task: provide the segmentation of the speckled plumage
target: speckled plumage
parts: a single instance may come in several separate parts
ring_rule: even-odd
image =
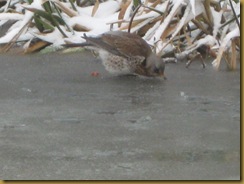
[[[104,65],[106,70],[113,74],[122,75],[130,74],[134,74],[138,66],[143,62],[145,58],[144,57],[138,56],[127,58],[112,54],[102,49],[98,49],[98,52],[103,64]]]

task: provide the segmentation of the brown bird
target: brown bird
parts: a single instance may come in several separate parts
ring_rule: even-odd
[[[135,34],[126,32],[118,31],[110,31],[95,37],[89,37],[84,34],[85,43],[77,44],[76,43],[63,45],[68,47],[87,46],[91,49],[97,51],[107,71],[114,74],[123,75],[130,74],[146,76],[151,77],[156,77],[158,76],[166,78],[164,75],[165,64],[163,60],[154,53],[152,51],[150,47],[145,40],[144,40],[139,36]]]

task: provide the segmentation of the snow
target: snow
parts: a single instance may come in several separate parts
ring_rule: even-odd
[[[218,56],[217,57],[212,63],[212,64],[214,67],[215,68],[219,68],[221,57],[224,51],[228,49],[229,48],[228,44],[230,43],[230,40],[236,37],[240,36],[240,31],[238,27],[235,28],[235,29],[231,31],[226,35],[221,43],[220,47],[219,48]]]
[[[0,16],[0,20],[22,20],[24,17],[24,15],[17,13],[1,13]]]
[[[177,0],[176,3],[175,1],[172,9],[168,16],[166,17],[164,21],[158,28],[155,33],[155,34],[153,38],[151,38],[150,42],[155,41],[153,42],[157,42],[159,41],[161,36],[165,30],[168,26],[170,22],[171,21],[173,16],[175,15],[177,11],[181,6],[183,2],[183,0]]]
[[[214,18],[213,21],[214,26],[213,27],[213,36],[216,37],[219,30],[222,24],[221,25],[221,20],[223,12],[222,10],[219,12],[215,11],[214,8],[211,7],[211,11]]]
[[[211,6],[210,8],[213,19],[213,31],[208,34],[205,33],[200,37],[196,39],[200,34],[202,30],[194,24],[194,20],[200,22],[203,28],[208,29],[208,24],[201,20],[201,15],[207,16],[203,4],[203,0],[167,0],[160,2],[153,8],[163,13],[162,15],[155,11],[148,9],[146,6],[150,7],[154,3],[144,0],[145,6],[140,7],[133,20],[138,22],[131,27],[131,32],[136,32],[149,25],[143,37],[150,45],[155,46],[158,55],[162,55],[165,53],[174,51],[176,46],[174,41],[186,35],[179,32],[187,25],[196,29],[187,33],[189,39],[183,43],[185,45],[183,52],[188,54],[202,45],[209,45],[211,49],[217,50],[218,58],[213,62],[218,68],[222,53],[229,50],[231,40],[236,37],[240,37],[240,31],[235,20],[223,27],[222,18],[223,16],[227,22],[233,18],[233,13],[228,0],[221,1],[215,0],[223,6],[219,12]],[[76,6],[77,11],[74,11],[69,1],[63,2],[56,0],[50,0],[63,10],[62,8],[68,11],[61,11],[61,16],[67,25],[60,25],[60,27],[67,37],[62,34],[58,28],[54,26],[54,31],[47,33],[42,33],[34,26],[29,26],[30,22],[35,23],[33,20],[34,10],[44,10],[43,5],[47,0],[35,0],[30,5],[23,1],[14,0],[9,2],[15,11],[11,13],[8,12],[8,7],[4,6],[0,8],[0,26],[2,26],[10,20],[15,20],[6,33],[0,39],[0,44],[5,44],[11,41],[28,41],[36,37],[47,42],[52,43],[52,47],[58,47],[67,42],[73,42],[77,43],[85,41],[81,37],[85,33],[89,35],[95,36],[111,30],[120,30],[127,31],[128,25],[131,19],[133,2],[132,0],[123,14],[123,20],[118,20],[121,6],[122,0],[109,0],[98,4],[95,12],[94,6],[82,7]],[[240,2],[236,3],[232,1],[237,17],[240,13]],[[73,30],[76,25],[82,28],[83,31]],[[118,22],[122,22],[119,28]],[[182,7],[186,8],[182,12]],[[176,22],[172,24],[173,20]],[[237,19],[240,21],[240,17]]]

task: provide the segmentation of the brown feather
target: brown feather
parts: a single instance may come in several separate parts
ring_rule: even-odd
[[[101,37],[103,42],[112,47],[121,55],[123,55],[127,57],[139,56],[148,57],[151,53],[152,52],[150,46],[139,36],[138,35],[125,32],[110,32],[103,34]]]

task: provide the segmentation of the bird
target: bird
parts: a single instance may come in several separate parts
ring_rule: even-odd
[[[85,47],[89,49],[93,50],[98,53],[98,54],[101,59],[104,66],[107,71],[113,74],[120,75],[136,75],[150,77],[160,77],[166,79],[164,74],[165,66],[165,62],[158,56],[152,51],[150,45],[142,38],[138,35],[134,33],[130,33],[123,31],[109,31],[104,33],[97,36],[87,36],[85,33],[82,38],[87,42],[81,43],[77,43],[65,44],[62,46],[69,47]]]

